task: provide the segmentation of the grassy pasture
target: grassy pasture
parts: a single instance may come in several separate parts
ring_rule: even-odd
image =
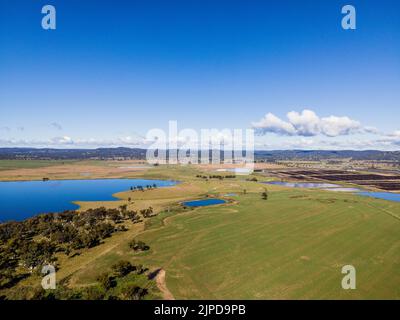
[[[269,186],[269,200],[261,200],[260,193],[264,187],[258,183],[237,180],[231,181],[191,181],[169,188],[137,193],[133,206],[144,207],[149,203],[158,210],[178,202],[206,194],[235,192],[239,195],[231,198],[235,202],[225,205],[200,208],[182,213],[164,212],[157,217],[150,219],[142,229],[134,232],[130,230],[121,239],[113,237],[110,241],[115,247],[108,252],[96,256],[95,263],[89,264],[75,277],[76,283],[89,281],[104,266],[123,257],[155,269],[161,267],[166,270],[167,286],[176,298],[191,299],[197,298],[226,299],[323,299],[400,298],[400,219],[400,204],[342,193],[306,190],[297,190]],[[353,264],[357,270],[357,290],[346,291],[341,288],[341,267],[347,264]],[[136,237],[150,245],[150,251],[142,254],[132,254],[127,245],[128,240]],[[124,200],[131,193],[127,192],[117,195]],[[247,194],[240,193],[246,187]],[[91,256],[84,254],[82,260]],[[105,246],[99,250],[108,250]]]
[[[42,168],[46,167],[66,164],[70,164],[74,162],[73,160],[0,160],[0,170],[22,169],[29,169]]]
[[[128,260],[135,264],[141,263],[152,270],[162,268],[166,270],[166,285],[175,298],[192,299],[377,299],[385,298],[400,299],[400,203],[392,202],[343,193],[301,189],[290,189],[278,186],[266,186],[258,182],[248,182],[243,176],[232,179],[206,181],[195,177],[199,170],[192,166],[182,167],[167,167],[162,166],[139,172],[130,172],[127,176],[134,177],[178,180],[182,182],[174,187],[144,191],[117,193],[119,200],[103,202],[79,202],[83,209],[100,206],[115,207],[126,203],[130,209],[139,209],[151,206],[160,214],[144,223],[128,226],[128,231],[115,234],[100,246],[85,250],[78,256],[70,258],[61,255],[59,259],[60,267],[57,276],[59,280],[68,278],[71,287],[93,285],[98,275],[120,260]],[[228,204],[184,211],[176,210],[180,202],[206,196],[222,196],[228,193],[236,193]],[[357,272],[357,290],[344,291],[341,287],[341,267],[348,264],[355,265]],[[134,254],[127,243],[135,238],[145,241],[150,247],[149,251]],[[142,284],[150,289],[154,298],[159,297],[153,281]],[[267,201],[261,199],[261,193],[267,187],[270,195]],[[28,284],[32,279],[21,283]]]
[[[151,246],[151,253],[141,258],[144,263],[162,267],[166,270],[168,287],[176,298],[191,299],[195,298],[228,299],[325,299],[400,298],[400,221],[389,215],[384,210],[400,214],[400,205],[356,196],[326,192],[290,190],[271,192],[269,201],[262,201],[258,194],[241,195],[238,199],[239,204],[197,209],[190,212],[166,218],[162,227],[156,226],[141,234],[140,238]],[[353,264],[357,270],[357,290],[344,291],[341,287],[341,267],[347,264]]]

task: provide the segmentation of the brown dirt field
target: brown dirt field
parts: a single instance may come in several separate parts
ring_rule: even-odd
[[[109,162],[103,161],[97,165],[86,162],[53,166],[40,168],[25,168],[0,171],[0,181],[40,180],[45,177],[46,177],[52,180],[71,179],[80,179],[117,178],[121,178],[129,176],[134,176],[147,170],[144,164],[138,164],[137,162],[127,161],[115,162],[117,161]]]
[[[205,171],[215,171],[219,169],[229,169],[238,168],[242,168],[245,166],[238,164],[201,164],[197,166],[199,167],[198,168]],[[277,164],[269,163],[255,163],[254,165],[254,169],[256,170],[271,169],[279,169],[286,168],[285,166]]]

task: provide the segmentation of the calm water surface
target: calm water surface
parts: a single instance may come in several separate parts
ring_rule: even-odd
[[[226,201],[221,199],[216,199],[212,198],[214,199],[205,199],[199,200],[189,201],[182,203],[186,206],[191,207],[196,207],[214,205],[226,203]]]
[[[287,182],[277,181],[273,181],[271,182],[266,182],[266,184],[277,185],[289,187],[298,188],[330,188],[341,187],[341,186],[337,184],[323,183],[312,183],[306,182],[302,183],[298,182]]]
[[[71,201],[105,201],[116,200],[112,195],[118,192],[130,190],[130,187],[151,185],[156,184],[157,187],[163,187],[175,185],[175,181],[155,180],[129,179],[101,179],[99,180],[71,180],[35,181],[0,182],[0,222],[11,220],[22,220],[26,218],[40,213],[57,212],[76,209],[79,207]]]
[[[359,192],[358,194],[362,196],[372,197],[375,198],[387,200],[391,201],[400,202],[400,194],[398,194],[387,192]]]
[[[347,187],[343,187],[337,184],[323,183],[304,183],[290,182],[274,181],[269,182],[265,182],[265,184],[277,185],[295,188],[315,188],[327,191],[346,192],[353,192],[359,195],[364,196],[387,200],[391,201],[400,202],[400,194],[393,193],[389,192],[379,192],[363,191],[362,189]]]

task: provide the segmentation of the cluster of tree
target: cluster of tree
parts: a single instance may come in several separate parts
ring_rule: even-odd
[[[111,289],[116,287],[118,283],[118,279],[124,278],[131,273],[134,273],[138,275],[144,274],[148,269],[143,267],[143,265],[133,265],[128,261],[120,261],[111,267],[112,271],[111,273],[106,272],[100,275],[97,279],[102,288],[107,292]],[[146,294],[147,296],[148,290],[140,287],[136,285],[130,285],[125,287],[119,291],[119,295],[109,295],[108,298],[114,299],[135,300],[139,300],[143,299]]]
[[[156,189],[157,187],[158,186],[154,183],[153,185],[139,186],[130,187],[130,190],[133,191],[143,191],[141,192],[145,191],[145,187],[147,190]]]
[[[208,179],[212,180],[210,179],[220,179],[218,180],[229,179],[236,178],[236,176],[234,175],[208,175],[210,176],[202,175],[196,175],[196,178]]]
[[[25,296],[24,299],[41,300],[106,300],[143,300],[149,293],[148,289],[140,287],[137,283],[137,277],[146,277],[145,272],[149,270],[141,265],[134,266],[128,261],[120,261],[111,267],[111,272],[106,272],[97,277],[97,283],[94,285],[82,288],[70,288],[62,283],[57,285],[56,290],[45,290],[40,287],[36,288],[30,296]]]
[[[262,192],[261,196],[263,200],[268,200],[268,190],[267,192],[266,188],[264,192]]]
[[[153,209],[150,205],[150,207],[146,209],[142,209],[140,210],[140,214],[145,218],[149,218],[155,216],[154,211],[153,213]]]
[[[150,249],[150,247],[144,243],[145,242],[139,240],[133,239],[133,240],[129,242],[129,247],[135,251],[146,251]]]
[[[19,278],[25,273],[30,274],[36,270],[41,270],[42,266],[56,261],[55,253],[62,252],[71,256],[72,252],[85,248],[90,248],[99,245],[103,239],[110,237],[115,231],[124,231],[128,230],[121,222],[128,220],[135,222],[141,221],[139,214],[135,211],[130,211],[125,207],[119,209],[107,209],[102,207],[95,209],[90,209],[84,212],[70,211],[59,213],[38,215],[20,222],[11,222],[0,224],[0,288],[14,285]],[[153,210],[146,209],[146,216]]]

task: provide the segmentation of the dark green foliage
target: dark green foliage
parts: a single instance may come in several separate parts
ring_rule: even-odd
[[[22,243],[21,247],[19,249],[19,257],[20,263],[28,269],[32,270],[39,266],[50,263],[54,261],[53,255],[56,248],[55,244],[51,243],[52,242],[46,240],[36,241],[27,241]]]
[[[261,195],[263,200],[268,200],[268,192],[266,188],[265,190]]]
[[[20,222],[12,222],[0,224],[0,287],[11,286],[18,282],[23,273],[22,268],[28,273],[40,272],[42,265],[50,263],[54,264],[56,252],[63,252],[67,255],[73,257],[79,249],[96,247],[102,240],[110,236],[116,231],[127,231],[126,227],[120,223],[127,220],[141,221],[139,214],[135,211],[129,211],[126,206],[121,206],[121,210],[101,208],[91,209],[83,212],[67,211],[60,213],[38,215]],[[152,208],[144,210],[149,216],[152,212]],[[19,275],[15,272],[19,267]]]
[[[12,288],[7,292],[7,296],[3,296],[2,299],[9,299],[13,300],[17,299],[28,300],[114,300],[140,300],[145,298],[149,293],[148,288],[143,288],[136,282],[145,279],[149,281],[150,278],[143,274],[149,270],[141,265],[136,266],[127,261],[120,261],[112,266],[112,272],[106,272],[101,274],[97,279],[99,283],[82,288],[70,288],[68,285],[68,280],[64,279],[57,283],[56,289],[44,290],[40,285],[34,286],[17,286]]]
[[[80,212],[74,211],[67,211],[60,213],[38,215],[20,222],[11,222],[0,224],[0,289],[14,290],[14,286],[21,280],[32,275],[41,275],[42,266],[48,264],[56,265],[55,253],[63,253],[71,258],[79,254],[79,250],[86,248],[91,248],[101,244],[103,239],[110,237],[114,232],[128,230],[122,222],[130,220],[136,223],[142,221],[138,212],[129,210],[125,204],[118,209],[107,209],[103,207]],[[55,291],[49,290],[44,292],[38,289],[34,294],[34,299],[80,299],[80,295],[84,295],[89,299],[102,299],[107,296],[103,291],[115,287],[115,279],[109,275],[104,275],[98,280],[104,290],[96,289],[75,291],[62,286]],[[122,277],[133,271],[140,273],[146,272],[141,266],[139,270],[128,262],[121,261],[112,268],[117,277]],[[15,297],[21,297],[32,298],[32,291],[24,292],[15,287]],[[143,242],[139,241],[132,246],[135,251],[148,250],[149,248]],[[145,218],[153,216],[153,208],[142,209],[140,213]],[[135,294],[140,296],[140,292]]]
[[[129,261],[119,261],[119,262],[115,264],[111,267],[113,271],[118,277],[122,277],[126,275],[135,270],[136,270],[136,267],[132,265]]]
[[[116,227],[115,230],[115,231],[122,232],[128,231],[128,228],[124,225],[120,225]]]
[[[49,297],[48,293],[41,287],[37,287],[33,292],[33,296],[32,294],[31,300],[52,300],[54,297],[53,293],[50,297]]]
[[[151,248],[142,241],[139,241],[135,239],[129,243],[129,247],[135,251],[145,251],[150,249]]]
[[[97,280],[100,284],[105,290],[109,290],[110,289],[116,285],[115,279],[107,273],[102,273],[97,279]]]
[[[124,300],[141,300],[148,294],[148,290],[135,285],[132,285],[127,287],[122,290],[121,295]]]
[[[147,208],[149,209],[144,209],[140,210],[140,215],[141,213],[144,218],[148,218],[154,216],[153,213],[153,208],[151,207]]]
[[[203,175],[196,175],[197,178],[200,178],[208,180],[208,179],[212,180],[210,179],[217,179],[221,180],[226,179],[232,179],[237,177],[234,175],[211,175],[207,176]]]
[[[81,295],[82,295],[82,299],[87,300],[103,300],[105,297],[105,291],[97,286],[91,286],[83,289]]]

